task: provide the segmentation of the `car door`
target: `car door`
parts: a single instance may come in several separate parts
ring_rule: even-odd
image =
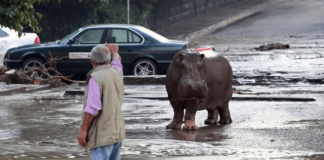
[[[106,29],[104,28],[89,28],[81,32],[71,40],[75,43],[71,44],[66,44],[70,46],[66,50],[68,53],[68,58],[66,59],[62,65],[62,62],[60,68],[66,73],[77,75],[83,75],[81,79],[85,78],[87,72],[89,72],[93,67],[90,62],[90,53],[93,47],[94,47],[99,44],[103,44],[106,31]]]
[[[125,74],[126,74],[130,73],[134,60],[138,57],[140,48],[142,45],[143,40],[142,36],[132,30],[128,28],[109,28],[107,31],[106,42],[109,43],[114,43],[118,45],[119,47],[119,53],[122,58],[123,70]]]

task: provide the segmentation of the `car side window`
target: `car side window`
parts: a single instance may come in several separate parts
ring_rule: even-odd
[[[138,35],[133,32],[132,32],[128,30],[128,34],[129,38],[128,36],[129,42],[130,43],[141,43],[142,40],[141,39]]]
[[[105,29],[101,28],[97,28],[99,29],[89,29],[83,32],[79,35],[74,38],[74,42],[77,44],[98,44],[100,43]]]
[[[127,32],[127,30],[125,29],[113,29],[112,32],[112,38],[115,39],[115,43],[128,43]]]
[[[9,35],[7,33],[0,29],[0,38],[4,37],[8,37]]]
[[[130,43],[140,43],[142,42],[142,38],[138,35],[130,30],[126,29],[110,29],[110,31],[108,33],[106,40],[107,43],[123,43],[121,44]]]

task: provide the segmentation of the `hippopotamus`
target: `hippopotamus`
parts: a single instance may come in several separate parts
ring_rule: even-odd
[[[198,127],[195,123],[195,115],[198,110],[208,110],[208,115],[204,123],[207,125],[217,125],[218,113],[220,116],[219,124],[228,124],[232,122],[229,109],[229,102],[231,99],[233,91],[232,86],[232,82],[233,76],[232,69],[228,61],[217,53],[213,51],[199,52],[189,49],[185,49],[178,52],[173,58],[172,62],[169,66],[166,76],[166,89],[168,94],[168,98],[174,110],[174,116],[172,122],[165,127],[168,129],[181,129],[182,123],[185,123],[183,129],[198,129]],[[184,110],[186,111],[184,115]]]

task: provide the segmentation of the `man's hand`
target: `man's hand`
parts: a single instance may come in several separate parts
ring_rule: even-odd
[[[81,146],[85,147],[87,143],[86,140],[88,132],[88,129],[93,120],[94,116],[92,116],[92,115],[88,113],[84,113],[85,115],[84,114],[84,119],[82,124],[81,129],[77,138],[78,138],[78,141]]]
[[[78,136],[78,141],[81,146],[85,147],[87,143],[86,141],[87,133],[88,132],[84,131],[81,130]]]
[[[112,57],[112,61],[113,60],[117,59],[121,61],[121,58],[118,52],[119,50],[119,49],[118,45],[114,44],[109,44],[107,43],[105,44],[107,48],[108,48],[111,53]]]

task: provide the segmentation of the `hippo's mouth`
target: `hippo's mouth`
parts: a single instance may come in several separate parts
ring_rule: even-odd
[[[193,93],[191,92],[192,93],[185,92],[184,94],[180,94],[184,92],[180,92],[179,96],[179,100],[189,101],[190,100],[203,100],[205,99],[207,95],[207,91],[198,91]]]
[[[204,100],[205,98],[204,96],[204,98],[190,97],[188,98],[180,98],[178,99],[186,101],[193,100]]]

